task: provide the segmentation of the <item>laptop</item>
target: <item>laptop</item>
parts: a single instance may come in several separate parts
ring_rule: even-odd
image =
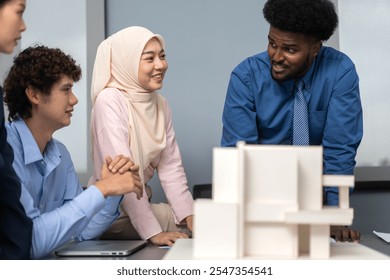
[[[139,250],[147,245],[147,242],[143,240],[88,240],[77,243],[74,243],[67,247],[63,247],[54,252],[56,255],[62,257],[78,256],[83,257],[87,256],[91,257],[114,256],[127,256]]]

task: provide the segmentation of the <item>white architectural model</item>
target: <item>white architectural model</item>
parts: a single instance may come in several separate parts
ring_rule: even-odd
[[[304,256],[316,259],[326,259],[330,257],[330,225],[351,225],[353,218],[353,209],[349,208],[349,187],[354,185],[354,176],[322,175],[323,160],[322,147],[318,146],[303,147],[292,146],[246,145],[238,142],[237,148],[215,148],[213,152],[213,199],[198,199],[195,203],[195,214],[193,248],[193,258],[200,259],[283,258],[296,258]],[[339,207],[322,206],[322,200],[324,186],[339,186]]]

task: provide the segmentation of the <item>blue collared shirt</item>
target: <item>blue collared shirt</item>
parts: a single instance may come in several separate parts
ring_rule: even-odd
[[[32,258],[41,258],[72,239],[79,241],[94,238],[101,234],[115,219],[119,215],[118,206],[122,197],[110,197],[106,199],[96,186],[90,186],[87,190],[83,191],[74,168],[69,152],[62,143],[54,139],[48,143],[42,156],[37,144],[25,122],[20,119],[6,125],[8,136],[8,141],[14,149],[15,156],[13,166],[20,179],[22,187],[21,201],[27,214],[33,221],[33,228],[32,245],[30,254]]]
[[[309,70],[303,77],[305,98],[308,102],[309,115],[310,145],[322,145],[324,150],[323,163],[324,174],[341,174],[348,175],[353,174],[357,149],[362,139],[363,131],[362,110],[359,91],[359,79],[353,62],[344,54],[330,47],[322,47],[320,52],[314,61]],[[248,58],[238,65],[232,72],[228,88],[223,114],[223,130],[221,146],[235,146],[237,141],[244,141],[251,144],[273,144],[292,145],[294,80],[279,82],[272,78],[270,61],[267,51]],[[333,205],[338,203],[337,189],[326,188],[327,204]]]

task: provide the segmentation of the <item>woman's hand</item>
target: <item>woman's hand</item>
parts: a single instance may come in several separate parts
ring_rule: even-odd
[[[188,230],[191,230],[189,231],[193,232],[193,215],[191,215],[185,218],[185,219]]]
[[[106,156],[105,160],[109,170],[114,174],[118,172],[121,174],[126,173],[124,172],[128,171],[135,173],[138,173],[139,167],[139,166],[133,163],[130,159],[131,158],[121,155],[116,155],[113,160],[110,156]]]
[[[157,234],[149,239],[149,240],[153,245],[157,245],[160,246],[165,245],[172,246],[178,238],[189,238],[187,234],[179,232],[161,232]]]

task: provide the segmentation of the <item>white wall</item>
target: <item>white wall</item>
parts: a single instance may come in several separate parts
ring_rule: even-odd
[[[364,119],[364,133],[363,140],[359,149],[357,159],[358,166],[357,173],[358,179],[367,180],[390,180],[390,78],[389,80],[390,71],[389,67],[390,55],[388,48],[390,42],[390,1],[386,0],[367,1],[365,0],[341,0],[339,4],[340,25],[339,29],[340,43],[340,50],[348,54],[352,59],[357,67],[357,71],[360,77],[360,89],[363,107]]]

